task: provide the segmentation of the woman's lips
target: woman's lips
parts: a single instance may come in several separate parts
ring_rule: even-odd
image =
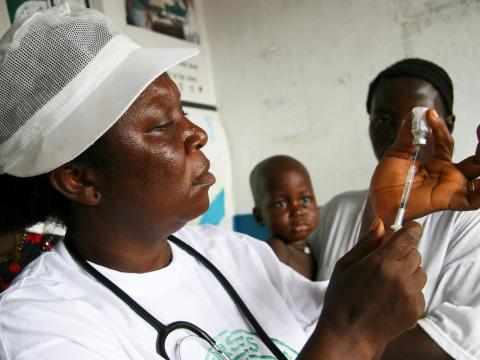
[[[206,185],[210,186],[214,184],[216,180],[215,176],[212,173],[208,172],[204,174],[203,174],[194,181],[193,185],[197,186],[202,185]]]
[[[207,163],[200,175],[197,177],[193,183],[194,186],[198,186],[205,185],[210,186],[214,184],[216,180],[214,175],[210,172],[209,171],[210,165],[211,164]]]

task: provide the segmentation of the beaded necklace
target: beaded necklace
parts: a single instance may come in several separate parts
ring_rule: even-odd
[[[287,244],[287,246],[289,246],[298,251],[308,255],[311,254],[311,251],[307,240],[303,240],[296,242]]]
[[[24,245],[26,236],[26,232],[17,232],[15,235],[15,245],[13,249],[7,254],[3,256],[0,256],[0,263],[13,262],[19,262],[21,257],[22,250]]]

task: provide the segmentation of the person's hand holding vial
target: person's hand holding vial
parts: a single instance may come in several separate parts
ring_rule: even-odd
[[[395,141],[378,164],[371,181],[369,197],[369,205],[374,214],[382,219],[386,226],[400,225],[403,219],[395,219],[399,209],[400,202],[407,199],[408,203],[400,215],[404,220],[415,219],[430,213],[442,210],[472,210],[480,207],[480,180],[476,180],[480,175],[480,145],[477,145],[476,154],[457,164],[452,163],[453,140],[443,119],[439,117],[435,110],[429,109],[426,113],[427,126],[431,129],[426,136],[426,146],[420,146],[418,158],[412,170],[413,163],[418,145],[414,144],[414,136],[412,132],[413,112],[409,114],[402,124]],[[480,127],[477,131],[477,139],[479,133]],[[421,135],[417,140],[425,137]]]

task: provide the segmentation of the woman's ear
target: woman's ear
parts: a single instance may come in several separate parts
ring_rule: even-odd
[[[57,168],[50,173],[50,179],[52,186],[67,198],[76,202],[87,205],[98,205],[101,199],[101,195],[96,186],[96,174],[91,167],[81,163],[70,162]]]

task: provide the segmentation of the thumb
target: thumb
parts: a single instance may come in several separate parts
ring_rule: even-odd
[[[377,217],[374,220],[367,234],[358,241],[356,245],[341,258],[336,264],[335,268],[339,270],[343,270],[353,264],[359,262],[369,254],[378,248],[384,243],[385,236],[385,230],[384,225],[381,219]]]

